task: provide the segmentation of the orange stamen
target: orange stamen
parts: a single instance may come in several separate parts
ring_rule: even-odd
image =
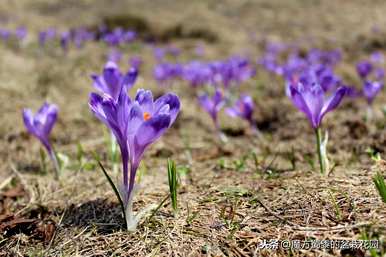
[[[143,115],[144,120],[146,121],[150,119],[151,117],[150,113],[146,112],[144,112]]]

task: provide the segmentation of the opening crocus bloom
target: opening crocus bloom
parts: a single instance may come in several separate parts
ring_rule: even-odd
[[[33,135],[40,140],[49,153],[52,149],[49,139],[49,135],[57,119],[57,114],[58,110],[57,106],[52,104],[44,103],[34,116],[30,109],[23,109],[23,117],[24,123],[29,133]]]
[[[328,98],[326,98],[325,93],[320,85],[316,84],[305,85],[298,83],[294,85],[290,84],[286,85],[288,86],[287,93],[294,105],[301,111],[305,113],[311,124],[313,128],[318,128],[320,125],[325,114],[335,109],[340,103],[346,93],[346,87],[340,87],[334,91],[332,95]]]
[[[133,86],[136,80],[138,74],[136,69],[131,68],[124,76],[120,71],[116,63],[109,61],[104,67],[102,75],[95,75],[95,74],[91,76],[94,82],[93,85],[100,92],[108,95],[115,100],[118,98],[122,88],[127,91]]]

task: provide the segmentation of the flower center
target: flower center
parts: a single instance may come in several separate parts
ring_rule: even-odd
[[[151,117],[150,113],[148,112],[144,112],[143,115],[144,120],[146,121],[150,119]]]

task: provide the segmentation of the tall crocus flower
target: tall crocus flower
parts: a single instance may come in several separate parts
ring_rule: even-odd
[[[97,75],[95,74],[91,76],[94,82],[93,85],[100,92],[108,95],[112,98],[116,100],[118,98],[122,88],[125,88],[125,90],[129,90],[134,84],[136,80],[138,74],[136,69],[132,68],[127,73],[123,75],[119,69],[116,63],[110,61],[106,63],[106,64],[103,70],[102,75]]]
[[[239,117],[245,120],[249,123],[251,127],[255,129],[255,124],[254,126],[253,119],[254,103],[252,97],[244,94],[245,95],[241,95],[239,99],[235,102],[234,106],[226,109],[226,112],[229,116],[234,117]]]
[[[143,89],[139,89],[134,100],[130,99],[125,90],[121,90],[119,96],[116,101],[111,97],[107,95],[100,96],[94,93],[91,94],[89,104],[91,109],[95,116],[108,126],[114,134],[120,147],[121,151],[123,174],[123,184],[121,192],[123,200],[125,212],[125,217],[128,230],[134,230],[140,217],[133,215],[132,208],[136,173],[146,148],[159,139],[174,122],[180,110],[180,103],[178,97],[171,93],[166,94],[154,101],[151,92]]]
[[[58,178],[59,172],[59,165],[53,148],[50,142],[49,137],[51,131],[57,119],[57,114],[58,110],[57,106],[52,104],[44,103],[34,116],[30,109],[23,109],[23,118],[25,126],[30,134],[38,138],[43,145],[47,151],[55,167],[56,175]]]
[[[207,94],[200,95],[198,98],[199,103],[204,110],[209,114],[214,124],[216,130],[220,137],[222,137],[222,135],[220,131],[220,127],[218,121],[218,115],[219,111],[223,108],[225,104],[225,100],[222,92],[218,89],[216,89],[212,97]]]
[[[304,85],[300,83],[294,84],[289,83],[287,86],[287,93],[295,106],[306,115],[315,131],[317,143],[317,148],[320,166],[320,170],[323,175],[328,169],[328,162],[326,152],[327,136],[324,141],[322,139],[320,126],[323,118],[327,113],[337,108],[346,93],[346,87],[340,87],[334,91],[332,95],[327,98],[322,88],[319,84],[312,84]]]

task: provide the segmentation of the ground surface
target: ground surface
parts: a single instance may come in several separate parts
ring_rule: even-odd
[[[150,204],[159,204],[168,194],[166,159],[170,157],[190,171],[182,179],[179,194],[180,213],[173,217],[169,201],[165,202],[157,213],[143,221],[135,233],[121,231],[120,209],[112,191],[98,167],[81,168],[77,156],[77,143],[84,147],[83,163],[93,162],[91,152],[96,151],[104,157],[103,162],[110,169],[103,125],[92,117],[87,105],[88,95],[91,90],[90,73],[101,71],[108,49],[100,43],[93,43],[80,50],[72,49],[66,56],[57,48],[39,50],[34,42],[26,42],[22,49],[0,45],[0,191],[1,231],[7,225],[8,232],[0,236],[0,254],[19,256],[338,256],[370,256],[370,251],[308,251],[260,250],[257,245],[264,239],[294,240],[319,239],[379,239],[381,246],[378,257],[385,253],[386,209],[371,182],[376,170],[385,174],[386,166],[383,162],[375,163],[368,156],[365,149],[374,148],[384,156],[386,148],[385,118],[380,110],[386,99],[382,94],[373,106],[376,111],[375,121],[364,123],[365,105],[364,101],[346,102],[337,111],[328,115],[324,127],[330,131],[329,151],[331,160],[337,165],[328,177],[323,177],[308,163],[314,152],[314,136],[304,116],[294,108],[284,95],[283,82],[259,70],[256,78],[241,87],[254,95],[257,105],[256,119],[263,137],[257,137],[243,132],[247,125],[221,116],[223,127],[228,133],[228,143],[222,144],[213,136],[209,117],[200,110],[192,96],[196,93],[181,82],[171,88],[182,98],[182,111],[176,123],[160,141],[153,145],[145,156],[141,170],[141,190],[135,201],[135,209],[141,209]],[[66,28],[83,25],[96,26],[106,19],[122,16],[137,17],[146,24],[142,35],[170,41],[182,49],[182,60],[192,59],[194,46],[200,41],[205,45],[207,59],[220,58],[235,53],[248,53],[257,58],[262,49],[259,43],[262,39],[295,40],[311,45],[344,49],[344,62],[339,68],[342,75],[355,83],[353,63],[372,50],[386,46],[385,1],[302,1],[277,0],[273,1],[111,1],[107,7],[104,1],[86,1],[10,1],[0,2],[0,18],[8,26],[25,25],[33,31],[51,26]],[[60,106],[60,117],[51,137],[56,149],[68,156],[70,160],[59,181],[41,171],[38,142],[26,133],[21,118],[21,109],[25,107],[37,108],[46,99]],[[153,88],[157,95],[168,89],[158,88],[150,75],[154,63],[151,50],[141,43],[125,48],[125,59],[134,54],[144,57],[144,67],[136,87]],[[201,30],[202,39],[185,39],[170,33],[178,24],[184,31]],[[380,31],[376,35],[373,30],[376,25]]]

